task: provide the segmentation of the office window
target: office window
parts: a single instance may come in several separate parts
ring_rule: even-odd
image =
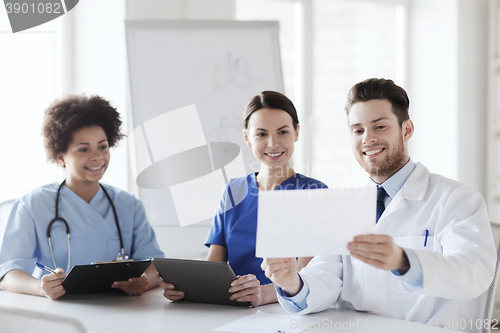
[[[343,109],[348,91],[353,84],[371,77],[397,79],[397,57],[398,53],[396,29],[397,23],[397,5],[376,1],[328,0],[316,0],[314,4],[314,29],[313,120],[312,118],[313,130],[312,140],[314,165],[312,169],[314,176],[327,182],[330,186],[345,185],[354,182],[360,185],[366,184],[366,174],[356,162],[351,151],[346,116]]]
[[[0,163],[0,202],[10,199],[18,198],[35,188],[57,180],[57,170],[55,166],[47,163],[42,141],[41,130],[44,110],[58,95],[60,84],[58,67],[59,55],[59,30],[55,20],[27,31],[12,34],[6,12],[0,9],[0,71],[1,75],[0,86],[0,153],[2,163]]]
[[[305,159],[294,161],[294,166],[298,170],[323,181],[332,187],[355,184],[361,186],[366,184],[366,174],[356,162],[351,151],[346,116],[343,110],[348,90],[354,84],[369,77],[390,78],[404,87],[405,54],[404,45],[404,2],[396,0],[257,0],[236,0],[236,18],[250,20],[278,20],[280,24],[281,51],[285,86],[285,93],[296,103],[305,93],[297,82],[301,64],[296,60],[300,58],[300,41],[306,39],[312,40],[312,80],[305,83],[312,85],[312,107],[306,120],[299,114],[301,122],[309,124],[307,132],[301,133],[301,145],[311,150]],[[305,19],[304,11],[312,11],[311,20]]]

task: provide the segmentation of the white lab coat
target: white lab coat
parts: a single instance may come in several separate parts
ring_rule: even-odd
[[[422,164],[418,163],[404,185],[385,210],[376,227],[376,233],[391,235],[400,247],[413,248],[421,264],[423,277],[423,288],[418,290],[405,282],[391,272],[375,268],[349,256],[317,256],[299,273],[309,286],[310,292],[307,298],[308,307],[299,313],[305,313],[322,311],[338,301],[338,306],[375,313],[379,315],[451,328],[454,319],[468,324],[460,329],[469,332],[478,332],[476,319],[483,319],[487,289],[492,281],[496,259],[496,250],[484,200],[479,193],[457,182],[429,172]],[[424,248],[425,230],[429,230],[429,237]]]

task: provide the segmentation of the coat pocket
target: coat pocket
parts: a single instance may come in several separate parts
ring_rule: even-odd
[[[442,252],[441,246],[437,241],[434,236],[405,236],[403,237],[393,237],[395,244],[403,248],[425,250]],[[391,273],[391,288],[394,293],[399,294],[409,294],[412,293],[403,287],[403,283],[399,277]]]
[[[431,251],[435,251],[442,252],[440,244],[436,241],[434,236],[411,236],[397,237],[393,237],[394,242],[399,246],[403,248],[418,249],[422,249]]]

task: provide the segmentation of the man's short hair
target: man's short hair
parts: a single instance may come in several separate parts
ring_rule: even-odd
[[[393,111],[397,118],[400,126],[404,123],[403,122],[409,119],[409,99],[406,91],[391,80],[387,79],[381,79],[371,78],[356,84],[349,90],[345,107],[346,114],[349,115],[351,109],[354,104],[360,102],[366,102],[379,99],[388,101],[391,103]]]

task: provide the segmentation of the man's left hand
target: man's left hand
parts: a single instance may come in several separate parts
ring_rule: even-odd
[[[376,234],[367,234],[354,237],[352,242],[348,243],[347,248],[353,257],[377,268],[392,271],[396,270],[401,274],[405,274],[409,269],[410,267],[408,259],[403,249],[395,244],[391,236]]]

